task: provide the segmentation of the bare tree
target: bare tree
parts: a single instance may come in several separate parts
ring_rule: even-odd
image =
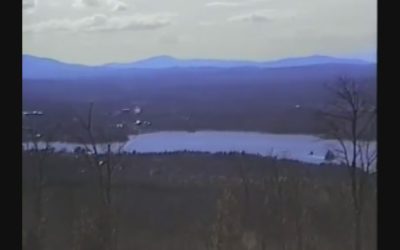
[[[273,155],[273,151],[272,149],[269,156],[270,158],[270,164],[268,167],[271,168],[273,175],[269,174],[267,171],[267,167],[265,167],[262,179],[262,187],[263,195],[262,210],[259,221],[260,225],[259,240],[260,238],[260,249],[263,250],[267,249],[267,239],[273,236],[269,235],[270,219],[273,215],[275,211],[271,204],[271,200],[273,200],[273,205],[278,205],[270,191],[274,188],[278,188],[273,184],[278,181],[279,176],[277,164],[278,164],[277,157]],[[279,231],[279,229],[277,228],[274,230]],[[277,218],[278,216],[273,217]]]
[[[87,119],[86,121],[79,117],[78,119],[86,135],[86,139],[79,137],[79,141],[82,142],[85,149],[85,155],[91,166],[93,166],[96,170],[98,178],[98,183],[102,199],[103,205],[107,206],[111,206],[112,202],[112,194],[111,190],[113,182],[112,178],[116,170],[122,168],[122,159],[117,159],[117,157],[112,157],[122,152],[124,145],[125,144],[121,143],[116,150],[118,152],[113,152],[112,148],[110,143],[106,143],[105,145],[101,145],[97,139],[99,132],[95,133],[93,123],[93,115],[94,103],[90,103]],[[101,146],[105,146],[105,150],[102,150]]]
[[[276,213],[278,222],[277,227],[277,237],[279,248],[283,250],[287,249],[288,242],[287,237],[286,231],[287,225],[287,205],[286,207],[287,194],[285,188],[287,185],[287,173],[282,172],[282,166],[277,163],[277,157],[273,159],[272,169],[273,173],[272,180],[272,187],[274,191],[274,196],[277,208]]]
[[[44,191],[46,183],[45,168],[45,163],[52,151],[50,143],[52,140],[54,132],[57,128],[57,125],[53,130],[49,130],[47,135],[43,135],[39,133],[38,129],[34,127],[30,128],[23,128],[29,140],[26,144],[27,145],[26,149],[33,155],[34,177],[33,181],[34,205],[34,214],[35,218],[33,228],[29,230],[28,235],[29,235],[27,244],[33,249],[42,249],[45,235],[45,231],[46,217],[43,210],[44,203],[48,198],[45,196]]]
[[[222,197],[217,201],[217,216],[216,221],[213,227],[212,240],[212,249],[219,250],[227,250],[242,249],[241,241],[242,231],[240,206],[238,201],[237,196],[230,187],[226,187],[223,191]]]
[[[310,207],[309,200],[310,202],[309,196],[313,191],[309,189],[309,185],[311,180],[309,172],[306,170],[300,169],[295,172],[296,174],[291,176],[287,183],[288,187],[287,194],[288,198],[287,200],[288,204],[287,207],[291,209],[288,215],[293,216],[294,230],[296,238],[295,241],[296,248],[294,249],[301,250],[311,247],[308,241],[308,236],[307,236],[309,221],[309,205]]]
[[[366,185],[373,166],[375,166],[377,154],[375,143],[376,115],[376,107],[373,98],[368,99],[368,94],[360,83],[350,78],[340,77],[335,85],[331,86],[330,90],[334,98],[334,103],[330,105],[321,113],[327,122],[327,129],[328,135],[334,138],[338,142],[338,147],[335,151],[340,163],[347,167],[349,171],[354,217],[354,250],[362,250],[362,242],[361,238],[362,232],[362,220],[363,210],[366,192]]]
[[[248,171],[248,166],[244,163],[243,159],[241,159],[238,164],[238,173],[241,180],[241,184],[243,191],[243,197],[242,202],[243,205],[242,210],[242,214],[241,219],[242,217],[242,222],[241,222],[243,227],[247,227],[248,219],[249,219],[250,197],[250,181]],[[240,156],[243,157],[245,156]]]
[[[108,250],[110,249],[114,249],[116,244],[116,223],[112,223],[113,219],[112,212],[115,208],[113,202],[112,190],[113,182],[113,177],[117,169],[122,168],[122,161],[123,157],[114,157],[110,143],[106,143],[106,150],[102,151],[96,137],[93,125],[93,115],[94,103],[90,103],[88,113],[87,120],[80,118],[78,118],[82,127],[86,133],[86,140],[82,138],[79,138],[85,148],[85,156],[91,166],[96,170],[100,195],[103,206],[102,210],[104,213],[102,219],[104,220],[102,225],[104,232],[104,248]],[[121,153],[124,145],[122,143],[118,148],[117,153]]]

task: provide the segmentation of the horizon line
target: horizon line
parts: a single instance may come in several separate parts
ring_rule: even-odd
[[[335,59],[356,60],[368,63],[375,64],[377,63],[377,60],[370,60],[363,58],[354,57],[346,56],[335,56],[320,54],[312,54],[305,56],[301,56],[283,57],[276,59],[272,59],[268,60],[268,59],[261,60],[241,59],[235,59],[213,58],[199,58],[201,57],[193,58],[194,57],[188,58],[181,58],[165,54],[155,55],[157,56],[151,56],[126,62],[110,62],[99,64],[89,64],[70,62],[65,61],[49,57],[40,56],[26,53],[22,53],[22,58],[26,56],[55,61],[61,63],[73,65],[87,66],[92,67],[98,67],[110,65],[115,64],[130,64],[152,59],[161,58],[163,57],[182,61],[201,60],[219,61],[236,62],[262,63],[277,62],[282,60],[297,59],[317,57],[323,57]]]

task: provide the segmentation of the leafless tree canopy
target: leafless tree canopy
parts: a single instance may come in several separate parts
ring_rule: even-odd
[[[341,161],[348,169],[351,182],[351,194],[353,203],[354,219],[354,250],[362,250],[361,240],[362,230],[362,215],[364,211],[365,200],[367,195],[368,175],[376,164],[377,155],[375,138],[376,136],[376,118],[377,110],[373,98],[368,98],[368,93],[362,84],[363,83],[351,78],[340,77],[335,84],[329,87],[334,99],[333,103],[327,107],[325,111],[321,112],[327,122],[327,133],[331,136],[336,139],[338,146],[336,150],[337,154]]]
[[[376,118],[377,112],[375,100],[371,95],[370,97],[368,91],[362,82],[351,78],[341,77],[333,84],[328,86],[328,89],[332,95],[331,103],[324,108],[320,113],[325,120],[327,125],[327,131],[328,136],[332,137],[337,141],[339,146],[336,150],[337,155],[346,166],[356,166],[367,172],[372,171],[371,166],[376,163],[376,148],[375,144],[376,138]]]

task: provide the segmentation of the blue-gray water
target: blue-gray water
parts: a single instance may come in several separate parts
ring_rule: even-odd
[[[322,139],[316,136],[308,135],[277,134],[250,132],[244,132],[234,131],[230,132],[222,131],[202,131],[194,132],[166,131],[130,136],[126,143],[112,143],[112,151],[116,153],[119,149],[124,152],[151,153],[182,151],[186,150],[190,151],[209,152],[213,153],[220,152],[243,152],[265,156],[273,155],[278,157],[298,160],[313,163],[320,163],[324,162],[324,157],[328,150],[334,151],[339,148],[338,142],[334,140],[328,140]],[[56,151],[64,150],[71,153],[80,144],[76,143],[52,142],[51,145]],[[98,150],[104,152],[106,147],[103,145],[98,145]],[[26,143],[23,147],[28,148],[32,146]],[[46,144],[40,143],[39,147],[43,148]],[[370,149],[375,149],[375,142]]]

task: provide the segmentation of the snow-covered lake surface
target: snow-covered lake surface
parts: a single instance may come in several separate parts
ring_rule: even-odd
[[[252,132],[230,131],[200,131],[194,132],[172,131],[157,132],[130,136],[128,141],[124,143],[111,143],[111,150],[114,152],[122,151],[123,152],[150,153],[156,153],[180,151],[194,151],[215,153],[220,152],[244,152],[250,154],[256,154],[264,156],[269,156],[273,155],[281,158],[285,158],[303,161],[313,163],[321,163],[325,161],[325,155],[328,150],[335,152],[339,145],[337,141],[322,139],[316,136],[308,135],[276,134]],[[78,143],[52,142],[50,145],[57,151],[73,152],[75,148],[83,145]],[[106,148],[106,144],[100,145],[97,146],[100,152],[105,152]],[[32,147],[31,143],[23,143],[25,149]],[[45,148],[45,143],[41,142],[38,147]],[[371,144],[371,150],[375,149],[376,143]]]

